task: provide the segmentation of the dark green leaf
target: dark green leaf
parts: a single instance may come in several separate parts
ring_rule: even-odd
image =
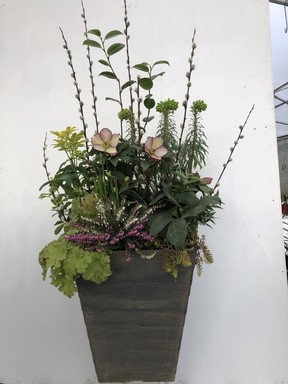
[[[45,186],[50,184],[50,181],[47,181],[41,185],[39,189],[40,192]]]
[[[165,184],[163,184],[163,191],[168,199],[169,200],[174,204],[178,206],[179,208],[180,206],[178,202],[177,202],[171,193],[167,185]]]
[[[122,85],[121,89],[122,91],[126,88],[134,84],[136,82],[133,80],[129,80],[131,81],[128,81]]]
[[[162,76],[166,73],[164,72],[160,72],[162,73],[159,73],[155,75],[151,76],[152,81],[153,80],[157,78],[158,76]]]
[[[112,45],[107,49],[107,53],[110,57],[111,56],[116,53],[123,49],[125,46],[124,44],[120,43],[116,43]]]
[[[191,191],[187,191],[189,192],[184,192],[175,196],[175,198],[179,203],[186,204],[191,206],[195,206],[198,204],[199,200],[195,193]]]
[[[65,223],[62,223],[56,227],[54,231],[55,236],[56,235],[60,233],[63,228],[64,224]]]
[[[140,63],[142,64],[137,64],[132,67],[134,68],[145,72],[149,72],[149,67],[147,63]]]
[[[117,79],[116,75],[112,72],[104,71],[103,73],[102,71],[99,75],[99,76],[103,76],[111,79]]]
[[[151,201],[149,205],[152,206],[157,203],[157,202],[165,197],[165,195],[166,194],[162,193],[161,194],[156,197],[156,198]]]
[[[199,201],[199,204],[193,208],[187,211],[187,213],[183,216],[186,217],[191,217],[196,216],[204,211],[209,207],[209,206],[214,207],[220,206],[221,202],[220,198],[217,196],[212,196],[208,195],[210,196],[206,196],[202,197]]]
[[[135,199],[135,201],[139,201],[141,203],[145,205],[146,204],[144,200],[143,200],[141,196],[134,191],[130,190],[128,190],[124,193],[127,195]]]
[[[170,223],[173,219],[172,215],[170,211],[163,211],[158,214],[156,214],[149,224],[150,226],[150,234],[153,236],[157,235],[160,232]]]
[[[116,167],[119,161],[118,157],[111,157],[110,161],[113,166]]]
[[[88,39],[86,39],[83,43],[83,45],[85,45],[98,48],[102,48],[100,44],[94,40]]]
[[[159,60],[161,61],[157,61],[153,64],[152,68],[153,67],[160,64],[165,64],[170,66],[169,62],[165,60]]]
[[[154,116],[149,116],[151,117],[145,117],[141,120],[145,123],[147,123],[153,120],[154,118]]]
[[[88,33],[95,35],[99,37],[101,36],[101,33],[99,29],[92,29],[94,30],[89,30]]]
[[[185,247],[185,242],[187,235],[187,224],[184,218],[178,218],[176,219],[175,219],[171,222],[170,223],[167,230],[167,239],[171,244],[175,246],[176,249],[181,250]]]
[[[141,169],[145,172],[151,165],[151,163],[146,161],[141,161],[140,166],[141,164]]]
[[[150,90],[153,86],[153,82],[151,78],[143,78],[139,79],[139,84],[141,87],[142,88],[146,90]]]
[[[108,97],[106,97],[106,100],[108,100],[116,102],[120,104],[120,101],[116,99]]]
[[[100,59],[102,60],[98,60],[98,62],[102,64],[102,65],[109,66],[109,63],[107,61]]]
[[[151,109],[154,108],[155,104],[156,104],[155,100],[149,97],[150,98],[146,98],[144,101],[144,104],[147,109]]]
[[[104,40],[106,40],[114,37],[119,35],[123,35],[123,33],[121,31],[117,30],[113,30],[109,32],[108,32],[105,37]]]

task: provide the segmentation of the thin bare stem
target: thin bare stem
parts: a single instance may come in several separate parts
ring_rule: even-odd
[[[97,134],[99,131],[99,125],[97,109],[97,97],[95,91],[95,84],[92,67],[93,67],[93,62],[91,58],[90,49],[89,45],[87,45],[87,55],[88,63],[89,75],[91,84],[92,102],[93,115],[94,115],[96,130]],[[88,37],[87,22],[85,9],[84,6],[83,1],[81,0],[82,12],[82,16],[85,30],[84,35],[87,39]]]
[[[226,170],[228,165],[232,160],[232,156],[235,150],[237,145],[239,144],[239,140],[243,139],[244,138],[243,133],[243,131],[254,109],[255,105],[253,105],[248,114],[245,120],[244,124],[239,126],[239,130],[240,130],[237,138],[234,142],[233,146],[230,149],[230,153],[227,160],[223,165],[223,168],[218,178],[214,187],[210,193],[211,196],[220,185],[220,180],[222,179],[223,175]]]

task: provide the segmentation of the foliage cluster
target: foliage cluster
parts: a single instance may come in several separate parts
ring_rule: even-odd
[[[57,217],[55,233],[61,236],[47,245],[40,253],[39,260],[43,270],[43,278],[50,270],[52,283],[67,296],[71,297],[76,290],[75,282],[79,276],[99,284],[111,276],[110,261],[111,253],[115,250],[126,250],[129,257],[141,256],[148,258],[154,254],[151,250],[166,249],[167,254],[163,261],[163,268],[176,278],[179,266],[190,266],[192,262],[186,250],[195,250],[199,272],[202,262],[212,262],[212,256],[204,241],[198,234],[199,225],[209,225],[214,222],[215,212],[222,205],[217,190],[218,180],[214,188],[210,188],[211,178],[201,176],[200,171],[205,166],[208,149],[205,132],[201,123],[201,117],[207,106],[203,100],[197,100],[189,104],[191,89],[191,75],[195,68],[193,61],[196,48],[194,31],[186,76],[186,89],[185,98],[182,102],[182,117],[179,125],[175,120],[175,112],[178,108],[178,103],[175,99],[156,100],[152,93],[157,79],[166,73],[160,69],[170,64],[164,59],[151,64],[144,62],[131,65],[129,41],[129,25],[126,0],[124,0],[124,31],[112,30],[103,35],[99,29],[87,29],[85,10],[82,3],[82,12],[89,73],[95,122],[95,133],[90,140],[84,110],[84,105],[72,59],[72,54],[62,29],[61,31],[76,92],[82,128],[68,127],[61,131],[52,131],[54,148],[65,153],[66,159],[52,178],[48,170],[47,136],[44,143],[43,154],[47,181],[40,187],[47,189],[39,197],[51,199],[54,213]],[[99,127],[97,99],[93,72],[92,49],[101,54],[97,64],[104,68],[98,75],[115,83],[119,97],[106,97],[106,101],[117,103],[120,111],[114,120],[119,122],[119,131]],[[125,52],[126,78],[123,82],[114,69],[113,57],[121,51]],[[154,124],[155,136],[147,136],[147,127]],[[232,153],[241,137],[243,126],[231,152]],[[155,124],[155,111],[159,122]]]

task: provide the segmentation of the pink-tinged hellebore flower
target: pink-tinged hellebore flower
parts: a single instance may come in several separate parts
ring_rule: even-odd
[[[147,139],[144,146],[145,151],[154,159],[157,160],[161,160],[162,157],[167,154],[168,151],[166,147],[164,146],[163,145],[163,139],[160,137],[158,136],[154,138],[152,137],[147,137]]]
[[[207,185],[211,183],[213,179],[214,178],[208,177],[203,177],[205,178],[201,178],[200,181],[203,183],[201,184],[206,184]]]
[[[117,152],[116,148],[119,141],[119,135],[117,134],[112,134],[112,132],[107,128],[103,128],[100,132],[95,134],[92,138],[92,140],[93,148],[98,151],[107,153],[113,156],[117,154]]]

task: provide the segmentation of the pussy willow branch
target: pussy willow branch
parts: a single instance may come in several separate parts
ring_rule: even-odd
[[[83,129],[83,134],[85,139],[86,151],[87,160],[89,161],[89,150],[87,134],[87,130],[88,126],[85,121],[84,112],[83,108],[84,104],[81,98],[80,93],[81,95],[81,90],[77,81],[76,74],[72,61],[72,57],[71,50],[69,49],[67,41],[64,34],[63,30],[60,27],[61,34],[64,42],[64,46],[62,47],[65,49],[68,56],[68,65],[70,66],[71,70],[71,75],[74,81],[74,85],[76,89],[76,94],[75,96],[79,103],[79,107],[80,119],[82,123]]]
[[[184,108],[183,120],[180,126],[181,128],[179,140],[178,149],[176,156],[176,164],[178,161],[181,150],[182,143],[185,127],[187,117],[188,101],[190,96],[191,80],[192,71],[195,69],[195,65],[193,63],[193,59],[195,52],[196,46],[195,41],[196,29],[195,29],[193,34],[192,41],[192,46],[191,53],[189,59],[189,68],[187,74],[186,72],[187,82],[187,88],[186,92],[185,99],[182,104]]]
[[[50,174],[48,170],[47,161],[48,163],[48,158],[46,154],[47,144],[47,132],[45,135],[43,146],[43,160],[44,158],[43,167],[44,167],[47,179],[48,182],[51,183],[51,179]],[[62,205],[58,206],[58,213],[60,220],[67,221],[64,211],[61,207],[61,206]],[[53,198],[56,203],[57,200],[56,196],[51,186],[50,184],[50,188],[49,191]]]
[[[127,3],[126,0],[124,0],[124,16],[125,14],[124,20],[125,26],[124,33],[126,41],[126,54],[127,62],[128,80],[131,81],[132,79],[131,73],[130,58],[129,41],[130,37],[128,33],[128,29],[130,25],[130,21],[128,19]],[[133,113],[133,106],[134,100],[132,92],[132,86],[129,87],[130,101],[130,108]]]
[[[98,134],[99,130],[99,125],[97,109],[97,97],[95,93],[95,84],[92,67],[93,67],[93,62],[91,58],[90,49],[89,45],[87,45],[87,52],[88,66],[90,78],[91,86],[91,90],[93,102],[92,106],[94,118],[95,119],[96,131]],[[87,40],[88,38],[87,22],[85,8],[82,0],[81,1],[82,12],[81,17],[83,18],[84,26],[85,30],[84,35],[85,36]]]
[[[228,164],[232,161],[232,156],[240,140],[244,138],[243,133],[243,131],[254,109],[255,105],[253,105],[248,114],[245,120],[244,124],[239,126],[240,131],[239,132],[237,139],[234,141],[234,145],[230,148],[230,153],[227,160],[223,165],[223,168],[218,178],[214,187],[210,193],[211,196],[220,185],[220,180],[221,180],[224,173],[227,168]]]

